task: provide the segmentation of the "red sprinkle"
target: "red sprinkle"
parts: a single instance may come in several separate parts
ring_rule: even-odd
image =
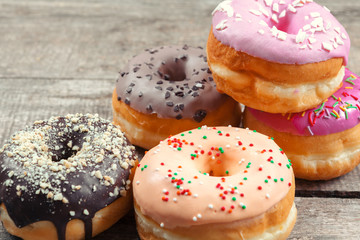
[[[220,208],[222,209],[220,210],[225,211],[225,207],[224,206]]]
[[[262,187],[260,186],[258,186],[258,190],[262,190]]]

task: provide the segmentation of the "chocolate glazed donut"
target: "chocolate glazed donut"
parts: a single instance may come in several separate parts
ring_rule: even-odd
[[[83,220],[85,227],[85,239],[90,239],[92,235],[92,219],[97,211],[107,206],[119,198],[125,195],[130,186],[130,170],[135,163],[134,147],[129,145],[119,128],[95,115],[84,115],[78,114],[61,117],[54,117],[47,121],[37,121],[34,125],[16,133],[11,138],[0,151],[0,162],[1,166],[0,179],[0,199],[14,223],[19,228],[41,221],[49,221],[53,223],[56,229],[59,240],[64,240],[68,221],[75,219]]]
[[[113,93],[114,124],[120,125],[131,143],[149,149],[156,145],[162,140],[171,135],[190,129],[199,127],[203,125],[220,126],[238,126],[240,119],[239,104],[228,96],[217,91],[211,72],[208,67],[206,53],[201,47],[195,48],[186,45],[182,47],[176,46],[168,46],[149,49],[130,60],[128,64],[120,75],[116,83],[116,88]]]
[[[121,73],[116,85],[116,91],[119,101],[122,101],[138,111],[147,114],[155,113],[162,118],[174,118],[178,119],[187,118],[192,118],[197,122],[201,122],[206,116],[208,110],[215,109],[225,101],[228,97],[225,95],[218,93],[210,71],[208,67],[206,55],[201,47],[195,48],[186,45],[182,47],[170,46],[148,49],[147,48],[146,52],[135,57],[129,62],[125,71]]]

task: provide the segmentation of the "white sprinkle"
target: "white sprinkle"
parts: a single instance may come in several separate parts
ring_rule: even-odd
[[[228,17],[232,17],[234,13],[234,11],[230,4],[231,4],[232,1],[231,0],[227,0],[222,2],[213,10],[212,15],[216,14],[214,13],[218,11],[219,11],[227,13]]]
[[[296,43],[303,43],[306,37],[306,32],[303,32],[302,29],[299,29],[298,34],[296,36]]]
[[[283,40],[283,41],[286,40],[287,36],[287,33],[282,31],[279,31],[278,34],[278,39]]]
[[[136,184],[139,185],[140,183],[140,181],[136,181]]]
[[[283,0],[282,0],[278,3],[281,5],[283,5],[287,3]]]
[[[304,31],[307,31],[312,28],[311,27],[309,24],[306,24],[303,28]]]
[[[272,10],[277,13],[279,12],[279,7],[278,3],[274,3],[273,6]]]
[[[225,20],[227,19],[223,20],[218,24],[216,25],[215,29],[219,31],[221,31],[227,28],[227,24],[226,26],[227,20]]]
[[[195,221],[197,221],[197,217],[194,216],[192,220]]]
[[[157,168],[156,167],[155,171],[159,171],[161,169]]]
[[[340,28],[340,27],[334,27],[334,29],[339,35],[341,31]]]
[[[335,49],[339,46],[338,45],[335,41],[333,44],[334,49]]]
[[[10,178],[14,175],[14,171],[10,171],[8,174],[9,179]]]
[[[70,216],[75,216],[75,211],[69,211]]]
[[[269,12],[265,9],[261,7],[259,9],[260,13],[261,11],[263,15],[267,17],[271,16],[270,15]]]
[[[273,14],[271,18],[271,20],[272,20],[276,23],[278,23],[279,22],[276,14]]]
[[[198,197],[198,194],[193,194],[193,197],[196,198]]]
[[[320,17],[320,13],[318,12],[312,12],[311,11],[310,16],[314,18],[319,17]]]
[[[341,36],[345,41],[347,38],[347,37],[344,32],[343,34],[342,32]]]
[[[332,25],[331,22],[328,22],[325,29],[328,30],[330,29]]]
[[[286,10],[284,10],[280,13],[279,18],[282,18],[286,16]]]
[[[245,204],[241,202],[240,201],[239,206],[243,207],[244,205]]]
[[[332,45],[330,43],[324,42],[322,44],[322,48],[326,51],[330,52],[332,49]]]
[[[309,132],[312,136],[314,135],[310,127],[311,126],[307,126],[307,128]]]
[[[85,215],[89,215],[89,211],[86,209],[84,209],[83,214]]]
[[[338,45],[343,45],[344,43],[340,37],[338,35],[335,39],[335,40]]]
[[[326,10],[326,11],[331,12],[330,9],[329,9],[325,6],[322,7]]]
[[[167,192],[167,189],[163,189],[162,192],[165,193]]]
[[[298,48],[302,50],[306,49],[307,46],[305,45],[303,45]]]
[[[160,223],[160,227],[163,228],[164,227],[164,223],[162,223],[164,222]]]
[[[258,23],[263,26],[268,27],[268,24],[264,21],[262,20]]]
[[[195,86],[199,88],[201,88],[203,85],[201,83],[197,83]]]
[[[238,163],[239,164],[243,163],[245,160],[243,157]]]
[[[259,29],[258,32],[259,34],[263,35],[264,34],[264,30],[263,29]]]
[[[309,37],[308,40],[310,44],[312,44],[316,42],[317,40],[315,38],[311,37]]]
[[[230,148],[231,147],[228,143],[228,145],[226,145],[226,148]]]
[[[266,6],[270,7],[273,1],[274,0],[264,0]]]
[[[173,201],[176,202],[177,202],[177,198],[173,198]]]
[[[209,209],[213,209],[213,205],[211,204],[209,204],[208,207]]]
[[[309,44],[307,45],[310,50],[314,49],[313,48],[312,45]]]
[[[197,214],[197,218],[200,219],[202,218],[202,215],[201,214]]]
[[[268,194],[266,194],[266,198],[269,199],[270,197],[270,195]]]
[[[261,14],[261,12],[257,10],[252,9],[250,10],[249,11],[249,12],[257,16],[260,16]]]
[[[277,37],[278,33],[278,28],[277,30],[276,26],[273,26],[270,31],[271,31],[272,35],[275,37]]]
[[[288,10],[291,12],[296,13],[297,11],[290,3],[288,6]]]
[[[215,160],[215,156],[212,156],[212,159]]]

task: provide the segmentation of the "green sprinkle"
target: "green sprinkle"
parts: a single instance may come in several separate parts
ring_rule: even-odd
[[[288,169],[290,169],[290,165],[288,164],[286,165]]]
[[[325,102],[321,103],[323,104],[317,109],[313,111],[316,112],[317,112],[322,110],[325,104]]]
[[[250,168],[250,165],[247,165],[246,168]]]
[[[284,179],[282,178],[279,179],[282,181],[284,181]]]
[[[289,160],[288,158],[288,162],[291,162],[290,158]]]
[[[181,148],[179,147],[176,149],[179,151],[181,151]]]
[[[144,168],[147,168],[149,166],[145,165],[144,164]]]
[[[178,175],[175,171],[174,175],[177,176]]]
[[[274,163],[273,159],[272,161],[271,159],[270,163]]]
[[[264,182],[267,183],[268,183],[268,180],[266,178]]]
[[[224,153],[224,151],[222,147],[219,147],[219,151],[222,153]]]
[[[221,133],[220,129],[217,133]]]
[[[196,128],[199,130],[202,128],[200,127]]]
[[[174,180],[177,178],[173,177],[171,178]]]
[[[278,150],[283,151],[281,148]]]
[[[337,99],[334,95],[330,96],[333,97],[334,100],[338,100]]]
[[[186,135],[182,133],[181,136],[182,136]]]
[[[275,184],[277,182],[279,181],[276,179],[274,179]]]
[[[193,132],[191,131],[187,132],[190,134]]]
[[[228,174],[229,174],[229,171],[227,169],[225,173]]]
[[[340,103],[337,101],[333,104],[332,108],[333,107],[334,107]]]
[[[184,178],[181,178],[181,180],[184,180]]]
[[[247,177],[244,177],[243,180],[247,180]]]
[[[336,118],[338,117],[333,113],[333,112],[329,113]]]
[[[180,185],[177,185],[176,188],[179,189],[180,187]]]
[[[236,197],[232,197],[232,200],[235,201],[236,201]]]
[[[143,169],[145,168],[141,168],[141,171],[145,170]]]
[[[348,119],[348,113],[345,109],[345,117],[347,121]]]
[[[207,136],[203,136],[203,139],[207,139]]]
[[[246,209],[246,206],[244,205],[243,204],[242,209]]]
[[[255,130],[253,130],[253,132],[258,132]]]
[[[191,182],[192,181],[188,181],[189,185]]]
[[[271,140],[274,140],[273,136],[272,138],[271,136]]]
[[[345,81],[353,85],[355,85],[355,83],[350,80],[356,80],[351,77],[350,77],[345,80]]]
[[[237,189],[236,185],[234,188],[235,189]]]
[[[204,173],[202,174],[206,176],[207,174],[208,173]]]

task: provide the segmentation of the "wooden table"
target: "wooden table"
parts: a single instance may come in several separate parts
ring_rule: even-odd
[[[105,0],[77,1],[12,1],[0,0],[0,146],[14,132],[39,119],[46,119],[54,115],[81,112],[99,113],[99,116],[112,120],[111,96],[117,74],[131,57],[147,47],[176,44],[185,44],[205,47],[211,20],[211,12],[220,0],[205,0],[199,1],[183,0],[179,1],[167,0],[121,0],[117,1]],[[326,182],[312,182],[297,180],[296,201],[298,212],[298,220],[289,239],[360,239],[360,166],[345,176]],[[359,75],[360,71],[360,1],[356,0],[339,1],[335,0],[323,0],[318,3],[326,5],[346,28],[352,40],[350,58],[348,67]],[[123,219],[109,230],[100,235],[95,239],[138,239],[132,212]],[[0,239],[13,239],[10,235],[0,226]]]

